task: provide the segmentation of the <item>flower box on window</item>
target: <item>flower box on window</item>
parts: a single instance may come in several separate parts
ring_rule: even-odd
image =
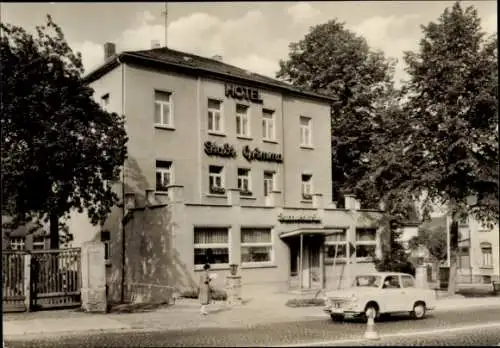
[[[214,186],[210,187],[210,193],[215,194],[225,194],[225,189],[223,187],[219,187]]]
[[[167,192],[168,190],[168,189],[167,185],[157,185],[156,190],[158,192]]]
[[[310,194],[302,194],[303,199],[306,200],[312,200],[312,195]]]
[[[254,194],[250,191],[246,190],[240,190],[240,195],[243,196],[251,196]]]

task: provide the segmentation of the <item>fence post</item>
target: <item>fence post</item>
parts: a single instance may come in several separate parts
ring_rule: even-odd
[[[81,267],[82,283],[81,291],[82,309],[86,312],[106,312],[107,308],[106,289],[105,259],[104,256],[104,243],[96,241],[91,241],[83,244],[81,251]]]
[[[32,298],[31,289],[31,261],[32,255],[28,253],[24,255],[23,256],[24,260],[23,265],[23,275],[24,297],[25,295],[24,302],[27,313],[31,310],[31,296]]]

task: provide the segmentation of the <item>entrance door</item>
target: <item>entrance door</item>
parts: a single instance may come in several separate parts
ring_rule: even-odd
[[[291,289],[322,289],[322,271],[323,273],[321,258],[322,258],[321,249],[323,242],[321,238],[309,236],[303,236],[303,255],[300,255],[300,239],[290,240],[288,243],[290,250],[290,276],[289,284]]]
[[[320,241],[315,238],[311,238],[310,243],[308,243],[309,258],[308,262],[309,266],[309,278],[310,276],[309,283],[311,289],[322,289],[322,271],[320,259],[321,259],[321,245]]]

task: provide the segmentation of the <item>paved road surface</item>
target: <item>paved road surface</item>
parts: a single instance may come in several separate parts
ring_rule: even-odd
[[[103,333],[99,332],[83,335],[67,335],[56,338],[26,337],[6,341],[9,348],[24,347],[142,347],[235,346],[250,346],[289,345],[299,344],[310,345],[316,342],[327,342],[323,346],[332,345],[335,340],[341,345],[431,345],[497,345],[500,341],[500,308],[483,308],[479,309],[430,314],[425,320],[413,321],[406,316],[390,317],[376,324],[376,331],[383,338],[379,341],[361,342],[356,340],[362,338],[367,324],[357,321],[334,323],[328,318],[313,320],[292,322],[237,329],[197,329],[156,332],[135,332]],[[438,333],[414,336],[403,334],[419,331],[437,331]],[[491,325],[497,322],[496,327],[478,329],[479,326]],[[393,335],[401,332],[402,336],[385,338],[384,335]],[[451,328],[458,328],[451,332],[442,332]],[[472,329],[461,328],[476,326]],[[349,340],[343,343],[339,340]]]

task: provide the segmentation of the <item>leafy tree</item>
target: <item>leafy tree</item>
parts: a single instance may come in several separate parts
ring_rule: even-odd
[[[82,82],[83,67],[80,53],[75,54],[68,45],[60,27],[48,15],[46,25],[36,27],[36,34],[32,35],[20,27],[8,24],[1,24],[2,34],[0,44],[0,65],[3,87],[1,91],[2,105],[1,123],[3,134],[1,142],[2,178],[2,201],[4,209],[14,217],[14,225],[34,220],[50,221],[51,248],[57,248],[59,243],[59,224],[64,224],[72,208],[82,212],[85,208],[92,223],[97,224],[105,220],[117,198],[110,184],[119,177],[120,168],[126,156],[126,135],[123,116],[105,111],[92,98],[93,90]]]
[[[409,248],[413,250],[417,249],[420,244],[426,247],[431,255],[438,261],[445,261],[447,258],[447,235],[446,230],[444,226],[437,226],[436,228],[432,228],[427,226],[423,226],[419,228],[418,235],[412,238],[409,242]]]
[[[288,59],[280,61],[280,69],[276,76],[297,87],[331,96],[335,99],[331,106],[332,152],[332,170],[334,198],[338,199],[341,192],[357,193],[363,200],[362,192],[352,192],[359,178],[365,176],[367,156],[373,146],[374,120],[379,110],[385,108],[393,89],[394,61],[386,59],[382,53],[371,50],[365,39],[346,29],[344,24],[334,19],[326,23],[312,27],[309,33],[299,42],[291,43]]]
[[[469,215],[488,226],[498,222],[499,187],[498,150],[498,80],[497,41],[496,37],[485,38],[476,10],[472,7],[463,10],[458,2],[451,9],[446,9],[437,21],[422,27],[424,36],[420,42],[418,52],[405,52],[405,60],[410,78],[404,85],[404,101],[400,120],[394,124],[393,136],[383,138],[389,143],[370,157],[368,175],[358,182],[358,187],[368,187],[379,194],[382,200],[393,198],[398,204],[409,200],[422,201],[421,210],[426,219],[436,205],[447,206],[452,220],[450,231],[451,242],[449,292],[454,294],[456,287],[456,279],[458,236],[458,221]]]

